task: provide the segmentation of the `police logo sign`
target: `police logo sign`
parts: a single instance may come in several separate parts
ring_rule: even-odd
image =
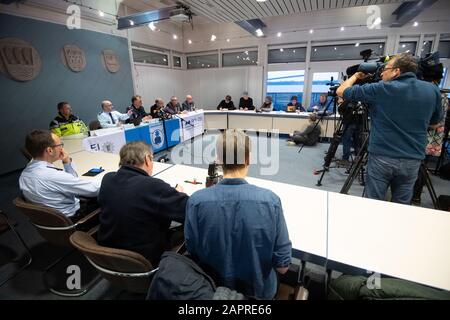
[[[120,65],[119,60],[115,52],[111,50],[103,50],[102,54],[103,56],[104,63],[106,68],[109,72],[114,73],[118,72],[120,68]]]
[[[32,80],[37,77],[40,72],[42,64],[39,54],[35,48],[29,43],[23,40],[16,38],[5,38],[0,40],[0,71],[14,80],[23,82]]]
[[[72,71],[77,72],[81,72],[86,66],[86,58],[84,52],[78,46],[74,45],[65,45],[63,48],[63,52],[64,56],[63,60],[65,65],[69,67]]]
[[[152,143],[154,150],[157,150],[163,146],[164,142],[164,136],[162,131],[158,129],[156,129],[151,133]]]

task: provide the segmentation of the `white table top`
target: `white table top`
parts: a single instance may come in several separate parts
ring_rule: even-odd
[[[290,238],[294,249],[325,258],[326,254],[327,210],[327,192],[265,180],[253,178],[247,178],[248,182],[257,186],[271,190],[277,194],[281,200]],[[155,176],[155,177],[163,180],[174,187],[178,184],[182,186],[187,194],[191,195],[195,192],[205,188],[207,173],[206,169],[191,167],[181,165],[177,165]],[[203,184],[194,185],[184,181],[192,181],[195,179]]]
[[[73,139],[65,138],[61,138],[61,142],[64,143],[64,148],[67,153],[72,154],[79,152],[84,151],[83,145],[83,141],[84,137],[82,138]]]
[[[279,117],[302,118],[307,118],[311,114],[310,112],[290,113],[283,111],[279,111],[265,112],[257,113],[254,111],[232,110],[222,110],[224,111],[216,110],[204,110],[205,115],[212,114],[235,115],[257,116],[274,117]],[[333,115],[329,115],[324,118],[330,119],[328,118],[333,118]],[[320,118],[320,113],[319,116]]]
[[[116,154],[104,153],[102,152],[98,153],[94,153],[83,151],[71,155],[74,165],[79,176],[82,179],[88,180],[93,179],[102,179],[107,173],[112,172],[116,172],[119,168],[120,157]],[[172,165],[154,162],[153,175],[155,175],[171,167]],[[98,168],[101,167],[106,170],[95,177],[87,177],[81,176],[90,170],[94,168]],[[59,168],[63,168],[62,162],[59,162],[54,165]]]
[[[408,280],[443,289],[450,290],[450,256],[449,252],[450,236],[450,214],[446,212],[396,204],[333,193],[329,193],[328,259],[360,268]]]

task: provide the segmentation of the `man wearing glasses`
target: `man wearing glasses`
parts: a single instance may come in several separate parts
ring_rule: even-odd
[[[96,180],[88,181],[79,179],[71,159],[64,149],[60,139],[57,135],[46,130],[36,130],[26,135],[25,146],[27,151],[33,158],[23,171],[19,179],[19,185],[25,199],[30,202],[43,205],[57,210],[70,218],[74,223],[94,209],[90,204],[84,202],[81,206],[79,197],[92,198],[97,197],[101,182]],[[63,162],[64,170],[56,168],[53,163],[60,160]]]
[[[100,123],[101,128],[105,129],[106,128],[112,128],[120,126],[128,120],[133,113],[133,110],[128,110],[127,114],[123,114],[117,111],[114,111],[114,107],[111,101],[106,100],[101,103],[103,112],[98,115],[98,120]]]
[[[369,108],[371,124],[371,132],[368,150],[369,154],[367,172],[365,196],[372,199],[385,200],[387,191],[390,186],[392,193],[392,202],[404,204],[410,204],[413,196],[413,189],[421,163],[425,156],[427,141],[427,127],[438,125],[442,117],[441,98],[438,87],[430,83],[416,79],[416,75],[418,68],[417,60],[410,54],[399,54],[388,62],[382,73],[382,81],[375,83],[353,86],[356,82],[367,77],[364,73],[358,72],[342,84],[337,91],[337,95],[348,101],[360,101],[368,104]]]

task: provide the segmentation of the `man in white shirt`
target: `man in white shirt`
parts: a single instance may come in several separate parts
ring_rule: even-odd
[[[59,137],[47,130],[36,130],[27,135],[25,145],[27,150],[33,158],[32,160],[23,171],[19,179],[19,185],[25,199],[30,202],[43,205],[56,209],[74,221],[78,220],[83,216],[89,213],[89,208],[84,208],[80,209],[80,203],[79,196],[90,198],[97,197],[101,183],[102,182],[97,180],[89,181],[79,179],[71,159],[64,149]],[[61,159],[64,166],[64,170],[56,168],[53,163]]]
[[[113,111],[114,107],[111,101],[107,100],[106,100],[104,101],[103,101],[101,107],[102,105],[103,112],[101,112],[98,116],[98,120],[100,123],[101,128],[112,128],[120,126],[123,123],[129,119],[132,113],[132,110],[128,110],[127,114],[123,114],[117,111]]]

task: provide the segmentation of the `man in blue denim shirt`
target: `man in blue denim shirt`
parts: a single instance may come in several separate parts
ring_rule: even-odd
[[[241,131],[234,131],[230,130],[220,135],[218,141],[217,153],[219,159],[226,159],[226,165],[223,161],[224,180],[214,187],[202,190],[192,195],[187,204],[185,226],[185,234],[187,249],[205,270],[210,273],[220,286],[224,286],[238,291],[250,297],[261,299],[273,299],[277,291],[277,272],[282,274],[286,273],[291,262],[291,245],[279,197],[271,191],[248,184],[244,179],[247,175],[250,156],[250,138]],[[234,155],[225,155],[227,150]]]
[[[369,108],[371,123],[371,133],[368,151],[369,155],[366,184],[366,198],[385,200],[387,189],[391,187],[393,203],[410,204],[412,198],[414,184],[417,178],[421,162],[425,157],[425,152],[427,141],[427,129],[438,124],[442,116],[441,100],[439,89],[435,85],[417,79],[416,74],[418,67],[417,62],[411,54],[400,54],[390,60],[383,70],[381,82],[359,86],[353,86],[357,80],[363,79],[366,75],[359,72],[343,83],[336,93],[346,100],[364,102],[369,104]]]

